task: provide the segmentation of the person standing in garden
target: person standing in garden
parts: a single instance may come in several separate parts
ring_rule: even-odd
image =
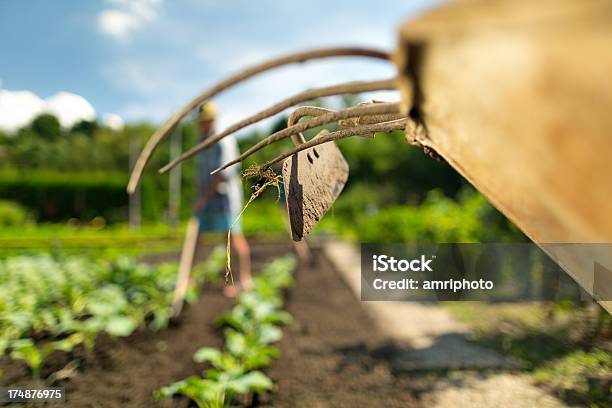
[[[242,232],[240,220],[233,224],[237,219],[243,204],[243,191],[238,166],[231,167],[214,175],[209,174],[215,169],[239,156],[238,145],[233,137],[227,137],[198,154],[196,163],[197,197],[193,207],[194,213],[199,221],[198,241],[201,241],[202,234],[210,232],[225,233],[231,228],[231,243],[238,256],[239,264],[239,277],[236,284],[225,288],[225,294],[232,297],[236,295],[240,289],[249,289],[252,285],[249,245]],[[202,141],[214,134],[216,114],[216,109],[213,103],[209,101],[201,105],[198,110],[197,119],[198,131]]]

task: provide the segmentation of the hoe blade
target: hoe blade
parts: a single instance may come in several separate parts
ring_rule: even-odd
[[[282,169],[283,180],[286,190],[286,199],[293,241],[301,241],[328,211],[343,189],[348,177],[348,164],[337,146],[334,142],[329,142],[301,151],[285,160]],[[315,137],[318,137],[328,131],[322,131]]]

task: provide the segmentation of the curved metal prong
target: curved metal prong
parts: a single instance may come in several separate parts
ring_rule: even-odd
[[[141,152],[132,171],[127,188],[128,193],[133,194],[142,176],[144,168],[155,150],[161,142],[181,120],[202,103],[234,85],[263,72],[282,66],[314,59],[344,56],[357,56],[390,61],[391,57],[390,53],[374,49],[359,47],[337,47],[333,48],[311,50],[287,55],[272,59],[243,70],[217,83],[203,92],[175,113],[155,131]]]
[[[243,161],[248,157],[268,145],[272,143],[313,128],[321,126],[351,117],[358,117],[364,114],[398,112],[400,107],[400,103],[383,103],[385,104],[363,105],[357,106],[338,111],[333,111],[322,115],[308,121],[297,124],[284,129],[269,136],[250,148],[237,158],[225,164],[214,172],[220,171],[230,166]]]
[[[366,134],[382,132],[387,132],[395,130],[400,130],[404,129],[409,119],[408,118],[404,118],[398,120],[350,128],[328,133],[313,139],[303,144],[298,146],[292,150],[284,153],[278,156],[272,160],[261,166],[262,170],[269,168],[280,161],[301,151],[320,144],[338,140],[345,138]],[[210,173],[214,174],[216,170]]]
[[[366,134],[371,134],[379,132],[385,132],[404,129],[409,119],[405,118],[397,120],[361,126],[357,127],[344,129],[337,131],[328,133],[314,139],[310,140],[305,143],[298,146],[292,150],[282,154],[260,167],[263,171],[282,160],[305,149],[316,146],[320,144],[342,139],[344,138]],[[215,174],[224,169],[238,162],[234,160],[235,163],[230,162],[211,172],[211,174]]]
[[[181,155],[160,169],[159,173],[165,173],[183,161],[195,156],[196,154],[234,132],[256,122],[271,116],[299,103],[319,98],[320,97],[383,90],[389,90],[396,89],[396,78],[365,82],[353,82],[325,87],[312,89],[299,93],[279,102],[264,110],[231,126],[226,130],[216,135],[210,137]]]

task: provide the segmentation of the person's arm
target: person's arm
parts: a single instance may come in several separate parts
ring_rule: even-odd
[[[207,203],[213,195],[217,192],[217,188],[219,184],[225,181],[225,177],[220,174],[215,174],[211,179],[204,190],[202,191],[200,196],[194,205],[194,211],[199,211],[204,209]]]

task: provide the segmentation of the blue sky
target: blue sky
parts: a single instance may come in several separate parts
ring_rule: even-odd
[[[100,117],[111,112],[129,121],[147,120],[158,123],[208,85],[245,66],[285,52],[332,45],[368,45],[391,49],[395,46],[397,29],[404,20],[439,2],[437,1],[319,1],[302,2],[277,0],[243,1],[149,0],[50,1],[0,0],[0,86],[5,98],[0,101],[0,115],[16,109],[18,104],[9,92],[28,91],[45,100],[61,91],[82,96]],[[225,125],[283,97],[310,87],[361,79],[380,79],[393,75],[394,69],[384,63],[346,58],[317,62],[270,72],[218,97],[221,124]],[[61,109],[79,110],[79,100],[66,98]],[[378,96],[389,99],[397,96],[387,94]],[[27,104],[30,99],[22,98],[19,103]]]

